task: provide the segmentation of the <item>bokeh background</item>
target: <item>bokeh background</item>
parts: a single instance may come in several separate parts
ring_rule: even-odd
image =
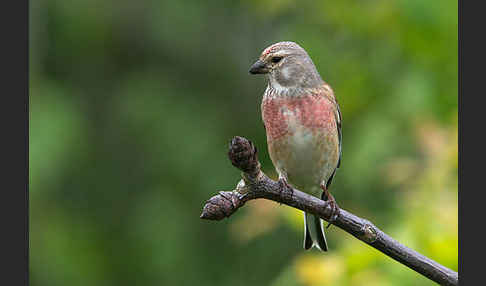
[[[263,49],[274,42],[289,40],[297,42],[307,50],[324,79],[334,88],[343,116],[343,160],[331,189],[341,207],[370,220],[399,241],[457,272],[458,255],[457,52],[457,1],[430,2],[417,0],[319,1],[268,0],[262,1],[168,0],[164,1],[76,0],[30,1],[30,285],[303,285],[436,285],[333,226],[327,230],[330,252],[302,251],[303,217],[300,211],[268,201],[253,201],[229,219],[220,222],[202,221],[199,217],[204,201],[220,190],[233,190],[240,177],[239,171],[232,167],[226,156],[228,142],[235,135],[246,136],[258,146],[264,171],[272,177],[276,175],[266,149],[266,139],[260,113],[260,103],[266,83],[265,78],[248,75],[248,69]]]

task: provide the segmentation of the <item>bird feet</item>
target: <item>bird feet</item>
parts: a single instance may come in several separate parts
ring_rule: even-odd
[[[283,199],[288,201],[292,199],[293,191],[293,189],[289,184],[286,178],[284,177],[279,177],[278,184],[279,182],[281,193],[281,195]]]
[[[327,189],[327,187],[323,184],[321,184],[320,188],[324,191],[322,195],[322,200],[327,201],[331,208],[331,218],[330,218],[328,226],[325,228],[329,228],[330,225],[335,222],[340,213],[340,209],[336,202],[335,198],[333,197]]]

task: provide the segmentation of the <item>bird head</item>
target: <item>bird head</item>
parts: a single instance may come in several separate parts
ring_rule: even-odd
[[[313,63],[306,51],[296,43],[287,41],[276,43],[266,48],[261,54],[259,58],[251,67],[249,71],[252,74],[267,74],[269,79],[269,84],[278,89],[301,88],[311,88],[316,87],[322,84],[322,80]]]

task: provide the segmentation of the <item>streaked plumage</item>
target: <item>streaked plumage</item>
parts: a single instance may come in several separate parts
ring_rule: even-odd
[[[314,196],[320,197],[330,184],[337,168],[340,164],[341,152],[341,116],[338,104],[330,87],[321,78],[309,56],[301,47],[292,42],[281,42],[273,45],[264,50],[260,58],[249,72],[256,73],[268,73],[269,82],[262,101],[262,115],[266,131],[269,154],[281,180],[289,183],[295,187]],[[305,214],[305,232],[304,247],[307,249],[316,244],[321,250],[327,250],[327,245],[324,234],[321,219]],[[335,200],[328,192],[330,199]]]

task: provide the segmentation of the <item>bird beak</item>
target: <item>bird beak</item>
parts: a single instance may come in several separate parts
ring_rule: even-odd
[[[252,65],[249,71],[250,74],[265,74],[269,71],[264,62],[260,60],[258,60]]]

